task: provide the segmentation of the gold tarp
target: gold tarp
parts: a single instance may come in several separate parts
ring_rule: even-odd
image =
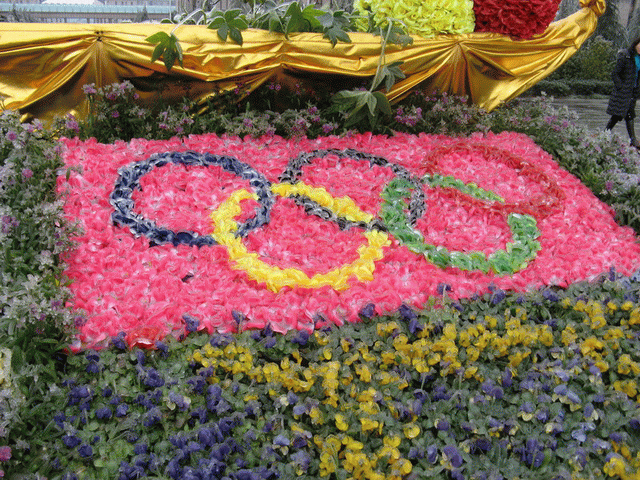
[[[353,43],[338,43],[334,48],[321,34],[303,33],[290,35],[288,41],[283,35],[252,29],[243,32],[244,46],[218,40],[216,31],[200,26],[180,26],[176,31],[184,52],[183,67],[177,65],[168,73],[161,61],[152,64],[150,60],[154,47],[144,39],[159,31],[171,32],[174,26],[166,24],[30,24],[0,23],[0,107],[22,111],[26,119],[36,117],[46,122],[68,112],[81,116],[87,113],[87,102],[82,90],[83,85],[93,83],[98,87],[128,79],[134,84],[143,102],[152,103],[161,97],[169,101],[186,97],[200,101],[216,91],[233,89],[239,83],[252,90],[270,79],[285,83],[297,82],[317,87],[331,83],[336,91],[374,76],[380,52],[380,38],[366,33],[349,33]],[[502,35],[486,33],[440,36],[428,39],[415,37],[412,45],[405,47],[387,46],[386,62],[404,61],[401,67],[407,77],[388,91],[389,100],[397,100],[414,88],[426,91],[468,96],[472,102],[489,110],[518,95],[551,73],[570,57],[593,32],[605,6],[605,0],[581,0],[582,9],[569,17],[551,24],[544,34],[527,41],[514,41]]]

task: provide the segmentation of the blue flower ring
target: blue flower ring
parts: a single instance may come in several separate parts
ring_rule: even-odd
[[[529,261],[536,257],[541,246],[537,239],[540,235],[536,220],[533,216],[527,214],[507,213],[507,222],[510,228],[513,242],[508,242],[505,249],[498,250],[488,256],[480,251],[465,252],[448,250],[447,248],[426,243],[422,234],[410,225],[408,216],[405,212],[408,207],[406,199],[411,197],[411,191],[416,185],[401,178],[397,178],[388,183],[381,195],[382,201],[381,216],[390,233],[402,244],[415,253],[424,255],[427,260],[441,268],[453,266],[462,270],[479,270],[486,273],[491,270],[499,275],[512,274],[527,267]],[[504,204],[504,199],[492,192],[483,189],[472,183],[465,183],[460,180],[435,174],[423,176],[422,183],[431,187],[439,187],[455,188],[463,194],[482,201],[490,201]]]
[[[156,223],[134,212],[135,204],[132,195],[134,190],[141,190],[140,179],[155,168],[162,167],[171,163],[192,166],[217,166],[246,180],[255,191],[259,205],[256,209],[255,215],[238,226],[236,236],[243,237],[250,231],[260,227],[269,222],[271,209],[275,201],[271,188],[271,184],[265,177],[250,166],[232,157],[189,151],[185,152],[170,152],[154,155],[145,160],[133,163],[117,170],[119,175],[109,199],[115,211],[111,215],[112,221],[117,225],[128,228],[136,236],[144,235],[150,239],[150,247],[163,244],[198,246],[218,244],[212,235],[200,235],[191,231],[174,231],[168,228],[156,225]]]
[[[314,159],[319,159],[333,154],[341,158],[346,158],[369,162],[370,167],[376,166],[387,167],[399,178],[417,187],[411,190],[411,196],[408,207],[408,220],[411,226],[425,213],[425,199],[423,190],[418,187],[420,180],[403,166],[393,163],[382,157],[352,149],[324,149],[302,153],[290,160],[285,169],[279,178],[280,183],[296,184],[302,174],[302,168],[306,165],[310,165]],[[315,215],[321,218],[336,223],[342,231],[353,227],[371,230],[388,231],[387,225],[377,217],[369,222],[350,221],[303,195],[291,195],[295,202],[304,208],[306,213]]]

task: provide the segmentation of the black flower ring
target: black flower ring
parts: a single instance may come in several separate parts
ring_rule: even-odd
[[[115,224],[129,228],[134,235],[143,235],[149,238],[151,246],[166,244],[195,246],[214,245],[218,242],[210,235],[200,235],[191,231],[182,231],[176,232],[168,228],[157,225],[152,221],[134,212],[135,204],[132,195],[135,189],[141,190],[140,178],[154,169],[171,163],[192,166],[218,166],[248,181],[257,194],[259,204],[253,217],[239,225],[236,236],[244,236],[250,231],[260,227],[269,222],[271,209],[275,201],[271,189],[271,184],[265,177],[250,166],[233,157],[188,151],[157,154],[145,160],[118,169],[119,176],[110,197],[110,202],[115,210],[110,216]]]
[[[403,166],[390,162],[383,157],[370,154],[353,149],[325,149],[302,153],[290,161],[278,180],[282,183],[296,184],[301,176],[303,166],[311,164],[313,159],[318,159],[331,155],[335,155],[341,158],[346,158],[369,162],[370,167],[379,166],[390,168],[395,175],[415,185],[408,205],[410,225],[415,225],[416,221],[425,213],[425,194],[420,185],[420,180],[412,174]],[[323,219],[335,222],[343,230],[356,227],[368,230],[374,229],[387,232],[387,227],[378,217],[368,222],[354,222],[339,216],[329,209],[306,197],[297,195],[293,197],[297,204],[304,207],[306,213],[315,215]]]

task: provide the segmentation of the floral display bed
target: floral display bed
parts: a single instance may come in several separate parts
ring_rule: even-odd
[[[123,335],[130,346],[152,346],[167,335],[177,336],[192,329],[225,332],[268,326],[278,332],[356,321],[363,316],[392,312],[404,305],[420,309],[433,296],[445,292],[454,299],[498,289],[524,292],[546,285],[563,287],[613,269],[630,276],[640,264],[640,249],[632,230],[615,224],[611,210],[573,176],[562,169],[528,137],[513,133],[474,135],[465,139],[428,135],[326,137],[314,140],[271,137],[256,139],[204,135],[166,141],[136,140],[105,145],[93,141],[63,140],[63,157],[71,173],[57,182],[69,218],[79,221],[82,233],[66,260],[74,307],[79,313],[76,349],[105,346],[112,337]]]

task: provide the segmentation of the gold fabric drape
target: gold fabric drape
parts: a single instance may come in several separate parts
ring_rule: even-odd
[[[176,31],[184,52],[183,67],[177,65],[168,73],[161,61],[152,64],[150,60],[153,48],[145,39],[158,31],[170,32],[175,26],[166,24],[30,24],[0,23],[0,107],[22,111],[25,117],[34,117],[46,121],[69,112],[81,116],[86,115],[87,103],[81,87],[94,82],[98,87],[128,79],[134,84],[143,102],[156,102],[160,94],[169,101],[187,96],[199,101],[217,91],[235,88],[239,83],[251,90],[271,79],[288,83],[297,82],[313,86],[335,84],[341,88],[369,78],[375,73],[380,52],[380,37],[362,33],[349,33],[353,43],[338,43],[334,48],[321,34],[303,33],[290,35],[288,41],[283,35],[250,29],[243,32],[244,46],[219,40],[215,31],[201,26],[181,26]],[[571,16],[551,24],[544,33],[530,40],[516,41],[498,34],[474,33],[459,35],[444,35],[428,39],[415,37],[412,45],[403,48],[391,45],[387,49],[387,62],[401,61],[406,78],[395,85],[387,94],[391,101],[397,100],[414,88],[426,91],[468,96],[473,103],[490,110],[523,92],[555,70],[572,55],[593,32],[605,6],[605,0],[581,0],[581,9]]]

